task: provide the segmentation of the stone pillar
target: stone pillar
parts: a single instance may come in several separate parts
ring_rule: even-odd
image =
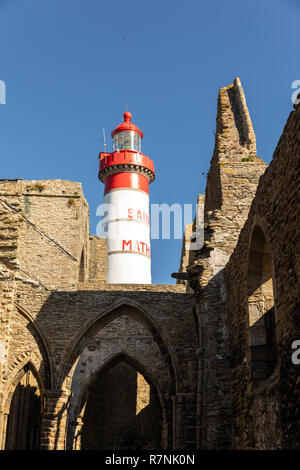
[[[181,417],[182,397],[179,395],[177,395],[173,397],[173,450],[177,450],[181,448],[182,448],[182,422]]]
[[[192,392],[186,392],[184,393],[179,393],[175,396],[173,401],[174,407],[174,424],[173,428],[174,432],[173,443],[173,450],[188,449],[195,449],[196,445],[196,394]]]
[[[74,439],[72,445],[72,450],[81,450],[81,439],[83,423],[83,417],[80,415],[77,419],[75,428]]]
[[[6,433],[8,416],[8,412],[1,408],[0,409],[0,450],[5,450],[6,437]]]
[[[68,407],[69,399],[71,392],[66,390],[44,390],[44,405],[41,428],[41,441],[40,450],[65,450],[66,446],[67,411]]]
[[[162,450],[168,450],[169,446],[168,440],[169,434],[169,428],[167,420],[164,418],[162,422],[162,427],[161,442]]]
[[[71,449],[72,450],[81,450],[81,446],[82,430],[84,422],[83,418],[84,416],[87,401],[82,408],[76,420],[71,420],[70,424],[72,432],[71,432],[69,437],[69,441],[67,444],[67,450]]]

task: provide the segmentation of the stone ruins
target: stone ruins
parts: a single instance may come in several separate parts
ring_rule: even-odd
[[[190,236],[198,228],[196,222],[186,227],[179,270],[173,274],[178,283],[169,285],[111,284],[106,283],[107,255],[106,239],[89,235],[89,210],[80,183],[58,180],[27,181],[19,180],[0,180],[0,276],[1,308],[0,352],[0,449],[104,449],[108,450],[249,449],[300,449],[300,353],[297,361],[292,360],[296,340],[300,340],[300,105],[295,105],[288,119],[269,166],[256,154],[256,140],[240,79],[236,78],[232,84],[219,90],[215,146],[208,175],[205,195],[194,195],[204,206],[204,244],[197,250],[189,250]]]

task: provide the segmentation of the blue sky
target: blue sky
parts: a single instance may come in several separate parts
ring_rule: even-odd
[[[126,105],[133,115],[133,121],[144,131],[143,152],[154,160],[157,178],[150,188],[151,203],[195,203],[197,194],[205,192],[205,177],[201,174],[208,169],[213,150],[218,89],[232,82],[237,75],[241,78],[257,138],[258,155],[269,163],[291,109],[292,81],[300,80],[299,61],[299,19],[300,9],[298,0],[209,1],[187,0],[183,2],[159,1],[35,0],[0,0],[0,33],[1,55],[0,79],[5,81],[7,89],[6,104],[0,106],[0,128],[1,178],[46,179],[55,178],[82,182],[84,193],[90,207],[90,230],[94,235],[97,223],[96,208],[103,198],[103,187],[97,178],[99,152],[103,149],[102,128],[106,128],[106,136],[120,122]],[[154,283],[174,283],[169,274],[178,269],[182,240],[154,240],[152,244],[152,274]]]

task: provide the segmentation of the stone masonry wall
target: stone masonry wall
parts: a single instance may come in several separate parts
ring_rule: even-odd
[[[103,237],[91,236],[89,238],[89,275],[88,277],[89,281],[96,281],[105,282],[107,273],[107,239]]]
[[[30,363],[36,372],[39,382],[42,386],[41,394],[44,405],[42,424],[41,447],[49,449],[55,448],[62,449],[66,448],[71,431],[67,429],[67,413],[73,409],[67,403],[73,404],[74,384],[89,383],[97,370],[120,354],[125,354],[147,373],[160,394],[165,407],[162,432],[165,446],[169,448],[195,448],[196,429],[195,408],[196,367],[195,353],[196,334],[193,310],[194,301],[193,296],[185,293],[185,286],[125,285],[110,285],[99,282],[79,283],[81,291],[49,291],[39,284],[26,283],[21,279],[15,281],[16,298],[10,325],[8,350],[3,364],[2,395],[2,415],[7,418],[9,401],[17,380],[26,364]],[[100,356],[96,356],[97,348],[92,352],[86,349],[97,343],[99,335],[101,345]],[[92,355],[96,358],[92,363],[87,359]],[[91,364],[91,368],[83,367],[83,363]]]
[[[207,180],[204,213],[204,246],[193,254],[193,262],[187,268],[189,283],[196,294],[199,344],[198,377],[198,447],[206,449],[219,449],[231,447],[231,397],[230,368],[228,358],[228,332],[226,326],[226,297],[224,269],[237,242],[240,231],[246,219],[260,177],[266,169],[266,164],[256,156],[255,137],[240,80],[237,77],[232,85],[222,88],[219,93],[216,127],[215,147]]]
[[[83,416],[83,426],[76,440],[81,442],[81,449],[99,449],[99,442],[102,449],[127,450],[157,449],[161,448],[161,416],[159,403],[152,387],[148,386],[150,390],[144,396],[146,405],[137,413],[137,398],[140,393],[139,387],[141,375],[129,364],[125,361],[121,361],[108,370],[98,376],[92,386]]]
[[[87,245],[89,228],[88,217],[88,206],[83,196],[80,184],[57,180],[37,181],[9,180],[0,180],[0,292],[1,296],[0,363],[1,384],[0,391],[0,445],[4,446],[5,438],[2,432],[4,428],[12,389],[16,386],[15,380],[21,380],[24,367],[29,361],[40,375],[44,386],[48,388],[51,372],[51,358],[47,351],[47,335],[43,336],[32,320],[30,312],[24,312],[17,304],[22,295],[23,286],[31,286],[33,294],[38,286],[49,292],[53,289],[75,288],[78,280],[79,261],[83,245]]]
[[[202,248],[204,240],[204,208],[205,196],[200,194],[197,197],[196,214],[193,222],[185,226],[182,247],[180,262],[178,273],[173,273],[172,276],[177,278],[177,283],[186,285],[187,289],[187,292],[193,292],[189,283],[187,280],[189,276],[186,276],[187,272],[187,267],[193,263],[195,258],[196,253]],[[182,273],[185,273],[184,278],[182,278]]]
[[[149,372],[166,407],[164,411],[163,433],[164,447],[195,446],[196,427],[195,418],[195,397],[196,367],[194,351],[195,343],[195,327],[193,309],[193,297],[185,293],[185,286],[121,285],[106,285],[106,240],[98,237],[89,237],[88,206],[83,196],[80,184],[57,180],[42,181],[2,180],[0,184],[0,253],[1,323],[0,352],[1,380],[0,407],[1,447],[5,446],[5,431],[11,400],[15,389],[29,367],[39,386],[43,405],[41,439],[42,448],[67,448],[67,404],[72,398],[72,388],[77,372],[76,366],[82,354],[90,340],[96,342],[96,334],[103,333],[102,344],[106,342],[109,348],[101,348],[102,356],[93,363],[99,370],[102,362],[126,351],[131,360],[139,362],[143,359],[142,368]],[[145,330],[145,342],[142,350],[138,348],[139,340],[132,343],[132,335],[139,337],[141,324]],[[108,321],[120,323],[113,330],[119,339],[112,340],[110,333],[104,327]],[[126,313],[134,319],[133,328],[115,317]],[[155,345],[159,360],[154,360],[151,350]],[[165,379],[159,379],[165,367]],[[84,378],[79,369],[79,378],[76,383]]]
[[[4,365],[8,358],[8,354],[10,331],[10,324],[12,312],[14,308],[15,292],[15,274],[17,269],[18,245],[18,230],[20,221],[20,217],[16,212],[12,213],[7,206],[0,201],[0,314],[0,379],[2,383],[4,372]],[[2,390],[0,387],[0,416],[2,411],[3,395]],[[1,431],[0,433],[0,446],[1,444]],[[0,429],[2,424],[0,417]]]
[[[41,449],[81,449],[85,429],[93,429],[93,414],[84,414],[97,379],[106,372],[114,376],[120,364],[130,365],[133,376],[141,373],[151,386],[156,398],[155,412],[161,422],[161,448],[166,449],[299,449],[300,435],[300,366],[292,363],[292,344],[300,330],[300,225],[299,185],[300,181],[300,105],[291,113],[269,168],[256,154],[255,137],[240,80],[235,78],[234,83],[219,91],[215,146],[207,181],[204,212],[204,244],[196,250],[188,250],[188,230],[186,233],[179,274],[184,282],[173,285],[106,284],[107,256],[106,239],[89,235],[88,208],[79,183],[56,180],[42,181],[0,180],[0,449],[5,448],[8,417],[15,390],[29,371],[41,397]],[[264,382],[254,387],[249,324],[249,273],[259,267],[251,258],[254,252],[261,260],[261,279],[268,286],[251,294],[253,312],[261,315],[255,324],[257,338],[262,334],[262,312],[266,302],[269,313],[275,312],[277,362],[272,373]],[[144,430],[156,419],[144,412],[139,419]],[[266,241],[261,249],[253,241],[257,226]],[[195,220],[189,230],[198,231]],[[275,308],[270,287],[273,283]]]
[[[235,448],[286,449],[299,449],[300,435],[300,366],[292,363],[291,357],[293,352],[292,346],[293,340],[299,340],[300,314],[300,204],[299,196],[300,178],[300,107],[299,104],[289,117],[274,154],[273,160],[261,179],[246,223],[242,231],[236,248],[226,268],[228,300],[228,324],[230,343],[230,352],[233,407],[233,441]],[[275,325],[278,354],[277,364],[273,373],[258,389],[254,389],[252,379],[247,290],[248,271],[251,259],[250,246],[255,227],[259,227],[265,238],[270,250],[272,265],[275,311]]]
[[[18,232],[18,267],[19,273],[23,278],[38,282],[48,288],[75,288],[78,278],[78,272],[81,254],[84,244],[87,248],[87,241],[89,230],[88,207],[82,193],[81,184],[58,180],[34,181],[8,181],[2,180],[0,184],[0,201],[13,218],[17,213],[19,217]]]

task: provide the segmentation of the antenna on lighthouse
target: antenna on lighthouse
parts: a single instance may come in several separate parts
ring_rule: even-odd
[[[105,154],[106,152],[106,141],[105,134],[105,130],[103,127],[103,135],[104,149]]]
[[[128,101],[128,97],[126,97],[126,105],[124,106],[124,110],[127,111],[128,111],[128,105],[129,107]]]

